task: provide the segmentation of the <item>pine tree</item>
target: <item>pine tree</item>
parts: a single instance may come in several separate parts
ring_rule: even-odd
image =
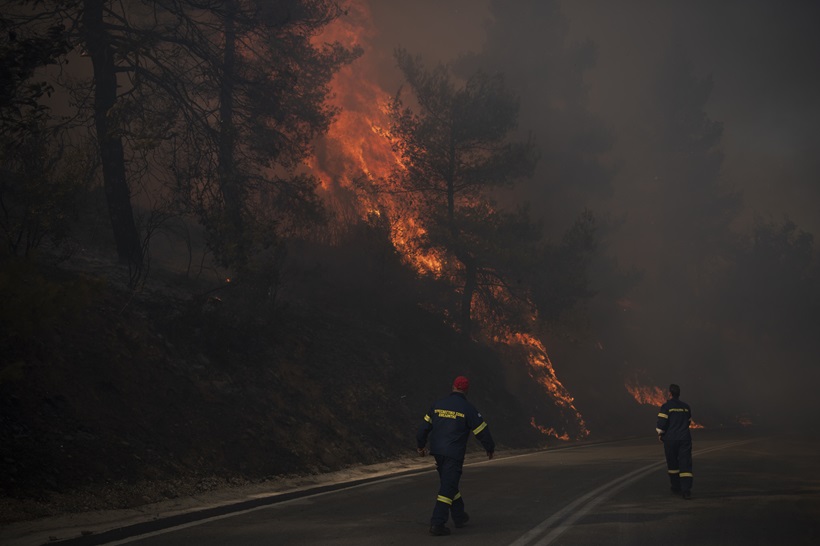
[[[402,159],[402,167],[393,174],[396,183],[420,196],[425,203],[424,214],[429,227],[427,244],[442,249],[457,261],[456,273],[461,289],[460,328],[468,336],[471,330],[473,297],[483,284],[496,282],[503,274],[492,261],[497,255],[487,250],[506,228],[518,222],[511,216],[496,211],[490,193],[491,189],[511,185],[518,179],[530,175],[536,161],[530,142],[514,142],[509,136],[517,125],[518,101],[505,88],[502,76],[477,72],[458,86],[447,65],[440,64],[432,69],[427,69],[420,58],[411,56],[406,50],[397,49],[396,59],[418,107],[414,109],[407,105],[400,91],[390,103],[391,129],[395,149]]]

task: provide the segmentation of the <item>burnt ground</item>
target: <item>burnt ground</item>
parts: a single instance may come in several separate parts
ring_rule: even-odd
[[[129,291],[117,269],[76,271],[7,260],[0,269],[0,294],[4,302],[0,318],[0,460],[0,524],[70,513],[126,508],[284,477],[306,476],[406,457],[414,452],[414,435],[418,420],[435,397],[445,394],[454,375],[465,373],[473,378],[472,400],[488,418],[500,449],[544,446],[549,440],[530,426],[534,406],[508,391],[510,370],[498,349],[463,340],[435,314],[414,303],[415,295],[391,285],[367,285],[368,298],[345,296],[335,288],[315,284],[311,302],[280,297],[273,303],[253,290],[224,285],[217,290],[157,273],[143,290]],[[548,408],[538,415],[539,423],[551,420]]]

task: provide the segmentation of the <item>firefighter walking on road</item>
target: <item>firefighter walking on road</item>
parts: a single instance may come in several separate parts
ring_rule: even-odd
[[[660,407],[657,419],[656,430],[659,440],[663,443],[672,493],[681,494],[684,499],[690,499],[693,481],[692,462],[692,441],[690,432],[691,416],[691,410],[689,405],[679,399],[680,393],[680,387],[672,383],[669,387],[669,400]]]
[[[469,519],[459,487],[466,450],[467,441],[470,433],[474,434],[485,450],[489,459],[493,458],[495,444],[486,423],[479,412],[466,398],[470,383],[466,377],[460,376],[454,380],[451,394],[435,402],[424,417],[417,434],[417,448],[419,455],[425,456],[428,437],[430,437],[430,453],[434,456],[440,480],[439,491],[431,519],[430,534],[435,536],[450,535],[450,529],[445,525],[451,515],[456,528],[461,528]]]

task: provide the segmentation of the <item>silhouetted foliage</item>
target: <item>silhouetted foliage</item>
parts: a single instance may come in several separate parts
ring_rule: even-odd
[[[0,138],[6,150],[33,128],[41,126],[43,118],[47,117],[48,109],[39,101],[43,95],[50,95],[54,88],[49,83],[34,78],[36,71],[43,67],[58,63],[59,58],[70,49],[62,25],[54,25],[44,31],[38,32],[27,28],[14,21],[0,17]]]
[[[48,239],[56,248],[63,247],[64,254],[70,253],[71,249],[64,246],[70,239],[72,227],[78,212],[78,202],[84,195],[90,183],[88,176],[92,161],[76,149],[67,149],[53,139],[54,133],[39,125],[20,133],[13,146],[4,146],[0,153],[0,232],[4,244],[0,255],[7,253],[17,256],[28,256]]]
[[[77,129],[93,123],[109,214],[120,261],[129,265],[134,283],[146,274],[151,235],[180,215],[192,214],[207,228],[207,244],[221,263],[243,269],[253,261],[252,254],[279,244],[280,236],[296,225],[323,221],[322,205],[315,192],[317,180],[300,168],[311,152],[314,139],[326,130],[336,112],[326,101],[331,77],[339,67],[355,59],[359,52],[336,43],[321,43],[315,37],[344,11],[333,1],[289,0],[285,2],[166,0],[122,4],[108,0],[87,0],[82,3],[46,0],[14,13],[14,24],[32,31],[49,24],[66,31],[59,35],[85,57],[77,60],[81,74],[90,59],[91,78],[87,80],[58,76],[57,82],[71,93],[77,107],[70,124]],[[54,51],[55,46],[32,59],[68,51]]]
[[[29,28],[17,22],[2,18],[0,22],[0,144],[0,229],[3,239],[1,254],[28,256],[47,238],[58,246],[67,239],[78,195],[85,185],[85,174],[78,169],[81,165],[76,156],[68,158],[64,156],[65,148],[60,139],[62,131],[48,125],[50,110],[42,102],[43,98],[52,95],[53,87],[35,74],[39,69],[57,63],[70,48],[65,38],[63,25],[55,25],[42,30]]]
[[[540,318],[552,322],[558,321],[562,314],[574,307],[579,302],[591,298],[596,293],[590,288],[589,271],[596,251],[597,239],[597,223],[593,214],[588,211],[581,215],[566,233],[558,245],[543,245],[536,260],[537,269],[533,284],[533,299],[539,311]]]
[[[510,212],[497,209],[495,203],[490,200],[464,204],[456,210],[454,222],[457,228],[455,235],[447,222],[442,221],[431,224],[425,244],[431,248],[445,248],[456,257],[444,273],[455,279],[462,279],[461,299],[455,312],[460,313],[462,333],[469,334],[473,315],[481,317],[483,327],[488,335],[505,333],[511,329],[526,331],[530,328],[535,309],[530,298],[531,285],[525,279],[523,272],[529,265],[541,239],[541,226],[532,222],[528,209],[522,208]]]
[[[450,272],[461,286],[460,325],[465,336],[470,334],[473,297],[481,284],[496,282],[489,279],[505,276],[498,268],[498,255],[486,249],[499,246],[507,229],[519,221],[496,211],[488,193],[493,188],[512,185],[514,181],[532,174],[536,159],[531,143],[514,141],[509,136],[517,124],[518,102],[505,88],[502,76],[477,72],[459,86],[447,66],[440,64],[431,69],[425,67],[420,57],[413,57],[406,50],[398,49],[394,55],[418,107],[408,106],[400,90],[390,103],[391,131],[395,150],[402,159],[402,168],[394,170],[393,177],[398,185],[420,196],[426,202],[424,213],[429,229],[426,245],[442,249],[457,261]]]
[[[276,244],[277,237],[295,226],[323,221],[322,205],[315,192],[317,180],[299,169],[312,150],[315,138],[326,131],[337,111],[327,102],[331,77],[342,66],[354,60],[361,52],[335,42],[318,45],[314,38],[343,12],[336,2],[295,0],[274,3],[249,1],[164,1],[176,23],[172,36],[186,49],[187,56],[171,65],[176,86],[166,89],[184,112],[179,129],[182,150],[174,169],[178,189],[209,233],[209,245],[223,264],[243,269],[255,248]]]

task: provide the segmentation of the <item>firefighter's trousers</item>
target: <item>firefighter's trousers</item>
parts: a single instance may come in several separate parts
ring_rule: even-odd
[[[463,460],[438,455],[434,455],[440,480],[440,486],[436,502],[431,519],[431,525],[444,525],[452,514],[454,522],[462,520],[464,515],[464,503],[459,490],[459,482],[462,474]]]
[[[664,439],[664,449],[672,490],[691,491],[693,483],[692,458],[692,443],[690,439],[684,440],[670,440]]]

